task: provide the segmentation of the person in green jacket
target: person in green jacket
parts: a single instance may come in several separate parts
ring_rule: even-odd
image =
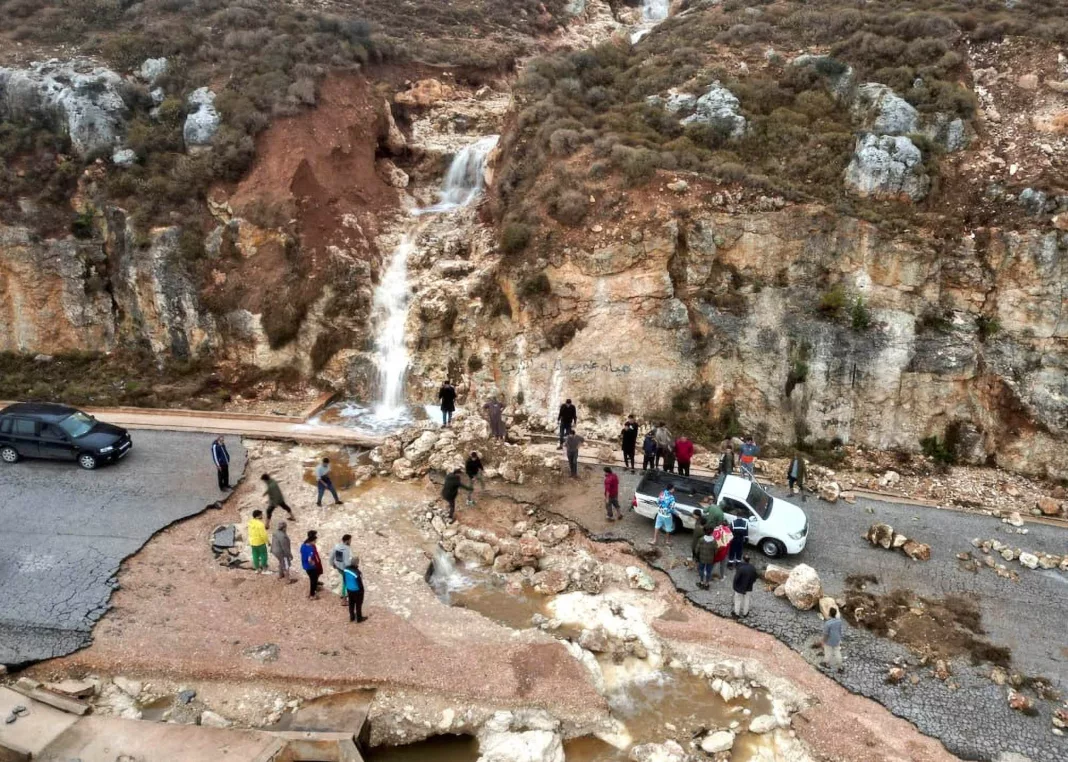
[[[265,483],[266,489],[264,494],[268,500],[268,506],[266,514],[267,519],[266,528],[270,527],[271,518],[273,513],[276,508],[281,508],[285,510],[291,520],[294,520],[294,516],[292,511],[285,501],[279,485],[269,474],[265,473],[261,475],[261,480]]]

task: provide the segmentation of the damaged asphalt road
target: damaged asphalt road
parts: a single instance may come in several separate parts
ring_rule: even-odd
[[[0,467],[0,664],[21,664],[71,653],[90,641],[92,625],[105,613],[121,561],[141,548],[153,534],[177,520],[193,515],[221,497],[210,455],[211,434],[132,431],[134,446],[129,456],[116,464],[86,472],[73,463],[30,459]],[[231,481],[237,481],[244,469],[245,449],[235,436],[226,441],[232,458]]]
[[[803,506],[810,521],[809,543],[802,554],[781,560],[786,567],[805,562],[817,570],[827,595],[841,596],[847,575],[872,573],[880,582],[867,588],[871,593],[903,588],[933,599],[951,594],[976,595],[979,601],[987,640],[1012,649],[1012,669],[1030,677],[1046,677],[1062,695],[1068,694],[1068,653],[1063,631],[1068,617],[1068,576],[1056,571],[1031,571],[1012,561],[1005,564],[1019,573],[1019,582],[998,577],[993,570],[963,571],[955,554],[966,551],[979,555],[970,540],[996,538],[1014,547],[1061,554],[1068,543],[1068,530],[1028,522],[1028,535],[1007,534],[1008,526],[993,517],[858,499],[856,504],[828,504],[811,495]],[[942,742],[949,751],[965,759],[994,760],[1005,750],[1022,754],[1036,762],[1068,759],[1068,738],[1051,734],[1051,703],[1038,700],[1039,715],[1029,717],[1008,707],[1005,687],[990,682],[990,664],[974,666],[961,657],[950,662],[957,690],[933,676],[930,666],[920,666],[918,657],[902,645],[858,628],[847,628],[845,673],[831,675],[852,692],[872,698]],[[820,652],[811,647],[821,634],[818,614],[798,611],[759,584],[754,590],[752,612],[745,624],[776,636],[815,664]],[[681,565],[689,553],[691,534],[685,530],[675,537],[673,553],[664,551],[649,563],[668,574],[693,603],[725,617],[731,612],[730,579],[713,583],[709,592],[695,588],[696,572]],[[915,562],[902,554],[871,547],[861,536],[878,520],[932,547],[931,561]],[[599,534],[591,527],[598,540],[626,539],[640,552],[652,536],[652,521],[627,511],[625,519]],[[887,684],[887,671],[896,659],[907,660],[919,683]],[[627,508],[641,474],[621,473],[621,502]],[[751,546],[754,563],[761,570],[769,561]],[[772,489],[778,497],[787,497],[784,490]]]

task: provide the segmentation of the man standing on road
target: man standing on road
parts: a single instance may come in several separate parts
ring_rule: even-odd
[[[613,473],[611,467],[604,466],[604,483],[605,505],[608,521],[616,520],[613,513],[613,508],[618,515],[618,519],[623,520],[623,514],[619,502],[619,479],[617,475]]]
[[[334,499],[334,505],[342,504],[334,485],[330,476],[331,467],[329,458],[325,456],[315,470],[317,489],[317,506],[321,507],[322,503],[322,499],[326,490],[329,490]]]
[[[270,549],[278,562],[279,570],[279,577],[290,582],[295,582],[290,576],[290,570],[292,562],[292,556],[290,539],[286,531],[288,524],[284,521],[280,521],[271,536]]]
[[[655,429],[654,436],[657,446],[657,459],[665,471],[669,472],[673,472],[674,466],[674,455],[672,450],[674,443],[674,437],[664,422],[660,422]]]
[[[732,517],[730,525],[733,536],[730,546],[728,557],[728,566],[733,567],[737,564],[741,563],[743,556],[746,543],[749,524],[748,518],[742,515],[736,515]]]
[[[316,544],[317,534],[316,530],[310,530],[301,548],[302,566],[308,575],[309,579],[309,598],[316,599],[318,595],[319,579],[323,572],[323,568]]]
[[[674,447],[674,454],[678,464],[678,471],[680,475],[690,476],[690,466],[694,451],[694,444],[687,436],[681,435],[676,441]]]
[[[223,491],[229,490],[231,487],[229,479],[229,469],[230,457],[224,441],[224,437],[220,435],[214,441],[211,448],[213,461],[217,470],[217,476],[219,489]]]
[[[458,468],[446,475],[443,486],[442,493],[442,497],[448,505],[448,521],[454,520],[455,504],[456,498],[460,489],[473,491],[473,488],[463,484],[461,475],[464,471]]]
[[[330,559],[332,567],[339,573],[339,587],[337,592],[342,599],[342,604],[345,605],[346,589],[344,582],[344,571],[349,566],[353,559],[350,545],[351,541],[351,534],[344,534],[340,542],[332,548]]]
[[[471,490],[467,498],[467,505],[473,505],[475,501],[474,498],[474,491],[476,480],[484,492],[485,490],[485,484],[483,475],[484,467],[479,455],[477,451],[472,451],[465,462],[465,471],[469,481]]]
[[[558,414],[559,440],[558,449],[562,449],[564,444],[565,439],[572,430],[577,421],[577,409],[569,397],[560,407]]]
[[[729,440],[724,443],[723,452],[720,459],[718,470],[719,473],[728,475],[733,474],[735,461],[734,452],[731,444]]]
[[[804,459],[799,452],[795,452],[795,454],[789,465],[787,474],[790,493],[794,495],[795,489],[795,484],[799,492],[803,492],[803,486],[805,478],[806,466]]]
[[[756,569],[750,562],[750,557],[747,553],[742,556],[742,561],[736,568],[733,581],[733,617],[745,617],[749,616],[751,593],[752,589],[758,577]]]
[[[740,463],[742,475],[746,478],[752,481],[754,477],[754,470],[756,458],[759,455],[760,449],[751,436],[747,436],[744,440],[741,449]]]
[[[624,464],[624,469],[629,468],[632,474],[635,472],[635,455],[637,440],[639,429],[635,416],[631,413],[625,423],[621,432],[621,446],[623,454]]]
[[[570,478],[578,478],[578,462],[579,450],[585,439],[572,429],[565,439],[565,443],[566,453],[570,471]]]
[[[674,496],[674,485],[668,484],[659,496],[657,516],[654,525],[654,534],[650,544],[654,546],[658,544],[659,533],[662,529],[665,533],[667,547],[671,547],[670,535],[674,532],[674,515],[676,500]]]
[[[354,559],[342,572],[343,576],[342,585],[346,593],[350,622],[361,623],[367,619],[362,613],[362,607],[364,599],[365,591],[362,575],[358,567],[358,559]]]
[[[656,470],[657,447],[653,429],[646,433],[643,442],[643,472],[651,470]]]
[[[442,426],[446,427],[450,425],[455,408],[455,402],[457,395],[456,391],[450,380],[447,379],[442,385],[439,390],[438,396],[442,415]]]
[[[268,573],[268,537],[267,530],[262,520],[262,510],[253,510],[252,517],[247,524],[247,533],[251,554],[252,567],[255,572]]]
[[[823,647],[823,659],[820,665],[828,668],[835,667],[839,673],[844,672],[841,650],[844,624],[840,617],[837,608],[831,607],[828,613],[828,619],[824,622],[821,643]]]
[[[269,474],[265,473],[261,475],[261,480],[265,483],[266,489],[264,494],[268,499],[268,506],[266,516],[267,520],[266,525],[269,529],[272,516],[275,509],[280,507],[285,510],[291,520],[295,519],[292,511],[286,503],[283,496],[279,485]]]

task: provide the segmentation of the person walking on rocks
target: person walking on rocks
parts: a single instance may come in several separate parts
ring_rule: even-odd
[[[335,487],[330,476],[331,468],[330,459],[325,456],[315,470],[317,489],[317,506],[321,507],[324,494],[328,489],[334,499],[334,504],[338,505],[342,504]]]
[[[350,564],[345,567],[342,572],[343,577],[342,586],[345,590],[350,622],[361,623],[367,619],[361,612],[365,594],[365,588],[361,572],[358,567],[358,559],[353,558]]]
[[[741,563],[736,567],[733,582],[733,617],[749,617],[751,593],[754,585],[759,576],[756,569],[750,562],[750,557],[748,553],[742,555]]]
[[[653,430],[649,430],[645,435],[642,446],[643,452],[643,472],[651,470],[656,470],[657,450],[657,446]]]
[[[661,422],[657,426],[654,432],[657,448],[657,458],[659,463],[666,472],[673,472],[674,468],[674,454],[672,449],[674,444],[674,438],[670,430],[665,423]]]
[[[274,509],[279,508],[285,510],[291,520],[295,519],[292,511],[285,501],[279,485],[269,474],[265,473],[261,475],[261,479],[265,484],[266,487],[264,495],[268,498],[268,504],[266,516],[266,525],[269,529]]]
[[[795,452],[794,456],[789,465],[787,475],[790,493],[794,494],[796,486],[803,496],[806,467],[805,461],[799,452]]]
[[[470,484],[470,491],[466,501],[469,506],[474,504],[474,491],[476,480],[484,493],[485,485],[483,473],[485,469],[477,451],[472,451],[465,462],[465,471]]]
[[[720,459],[718,470],[719,473],[728,475],[733,474],[735,462],[734,452],[729,440],[724,443],[723,452]]]
[[[754,479],[754,471],[756,459],[760,452],[760,449],[751,436],[747,436],[744,440],[741,449],[740,464],[742,475],[751,481]]]
[[[565,444],[566,452],[571,478],[578,478],[578,462],[579,450],[585,439],[572,429],[565,440]]]
[[[746,545],[749,526],[749,521],[747,517],[742,515],[736,515],[731,518],[730,526],[733,536],[728,555],[728,566],[733,567],[737,564],[741,563]]]
[[[222,492],[231,489],[229,478],[229,470],[230,456],[226,447],[224,437],[220,435],[214,441],[211,446],[212,458],[217,470],[218,487]]]
[[[675,441],[674,448],[674,453],[678,466],[678,474],[687,476],[690,476],[690,466],[695,448],[693,442],[686,435],[682,435]]]
[[[442,417],[442,426],[446,427],[450,425],[455,408],[455,402],[457,395],[456,390],[448,378],[442,385],[439,390],[438,395]]]
[[[316,544],[318,533],[314,530],[309,530],[306,539],[300,548],[303,568],[309,576],[309,598],[314,599],[318,597],[319,580],[323,572],[323,568]]]
[[[665,533],[667,547],[671,547],[670,535],[675,531],[674,516],[676,500],[674,496],[674,485],[668,484],[659,496],[657,514],[654,525],[654,534],[650,544],[654,546],[658,544],[659,533],[662,529]]]
[[[731,542],[733,538],[733,534],[730,528],[725,521],[714,527],[712,533],[717,547],[713,565],[712,577],[718,579],[724,579],[726,571],[726,562]],[[718,574],[716,574],[715,566],[718,566]]]
[[[344,582],[344,571],[350,564],[353,558],[351,548],[351,534],[346,534],[341,537],[340,542],[332,548],[330,559],[332,567],[339,573],[339,586],[336,592],[342,599],[342,605],[345,605],[346,589]]]
[[[577,421],[577,409],[569,397],[560,407],[558,414],[559,440],[558,449],[562,449],[564,444],[565,439],[572,430]]]
[[[711,525],[704,525],[702,534],[696,536],[694,546],[694,553],[697,564],[699,578],[697,584],[698,588],[708,589],[711,580],[718,548],[714,534],[715,527]]]
[[[291,550],[290,539],[286,531],[288,524],[284,521],[280,521],[271,536],[270,549],[277,561],[279,569],[278,574],[280,578],[291,582],[295,582],[290,575],[293,556]]]
[[[473,492],[473,488],[463,484],[461,475],[464,471],[458,467],[445,476],[442,492],[442,497],[448,506],[448,520],[452,521],[454,519],[455,507],[455,503],[459,490],[462,489]]]
[[[823,650],[823,659],[820,665],[828,668],[835,667],[839,673],[844,672],[841,648],[843,637],[844,624],[836,607],[830,607],[828,617],[823,624],[823,632],[821,643]]]
[[[506,426],[503,420],[503,412],[506,406],[496,398],[493,398],[482,407],[488,420],[492,437],[502,441],[506,440]]]
[[[604,484],[605,506],[607,514],[607,519],[611,521],[615,520],[613,509],[618,516],[619,521],[623,519],[623,514],[619,502],[619,478],[613,471],[611,467],[604,466]]]
[[[621,445],[624,462],[624,469],[629,468],[632,474],[635,472],[635,456],[639,427],[634,415],[630,414],[621,431]]]
[[[268,567],[268,537],[267,530],[262,520],[263,512],[257,509],[253,511],[252,516],[247,523],[247,533],[251,554],[252,569],[257,572],[267,573]]]

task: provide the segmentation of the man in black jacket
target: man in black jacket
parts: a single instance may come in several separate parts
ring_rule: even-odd
[[[455,408],[455,402],[457,395],[456,390],[450,380],[446,380],[442,385],[439,390],[438,396],[442,415],[442,426],[445,427],[450,425]]]
[[[632,474],[635,472],[635,456],[637,439],[639,431],[639,426],[633,414],[630,415],[625,423],[621,432],[621,440],[624,462],[624,469],[629,468]]]
[[[562,449],[565,438],[571,431],[577,421],[577,409],[569,397],[560,407],[558,415],[559,433],[559,440],[558,449]]]
[[[747,617],[749,613],[751,592],[755,583],[758,578],[758,574],[755,568],[750,562],[750,557],[748,553],[742,555],[742,562],[736,568],[733,581],[733,617]]]
[[[464,484],[462,479],[463,469],[458,468],[446,475],[442,491],[442,497],[449,506],[448,517],[450,521],[454,518],[455,506],[455,502],[460,489],[464,489],[472,492],[474,487],[470,487]]]
[[[211,449],[213,461],[217,469],[218,488],[224,491],[230,489],[229,476],[229,467],[230,457],[224,441],[224,437],[220,435],[216,438],[212,444]]]

